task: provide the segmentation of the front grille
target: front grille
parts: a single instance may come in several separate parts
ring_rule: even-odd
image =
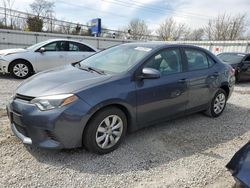
[[[19,94],[16,94],[15,97],[15,99],[18,99],[26,101],[30,101],[36,97],[27,96]]]
[[[19,132],[23,135],[27,137],[28,137],[28,134],[26,128],[19,125],[18,124],[14,124],[18,132]]]

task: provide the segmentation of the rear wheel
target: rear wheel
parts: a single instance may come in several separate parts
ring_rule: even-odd
[[[110,152],[116,149],[119,145],[123,139],[126,133],[127,127],[127,120],[125,114],[120,109],[113,107],[102,110],[96,114],[88,124],[85,131],[84,132],[83,139],[83,143],[87,149],[88,150],[95,153],[100,154],[105,154]]]
[[[216,117],[220,116],[223,112],[226,106],[227,99],[227,95],[225,91],[223,89],[219,89],[216,93],[210,104],[209,108],[206,110],[205,114],[211,117]]]
[[[24,79],[28,77],[32,74],[32,69],[31,65],[27,62],[23,60],[18,60],[14,62],[10,65],[10,73],[11,73],[13,77],[21,79]]]

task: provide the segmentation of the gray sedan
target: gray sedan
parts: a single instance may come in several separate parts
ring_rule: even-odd
[[[45,148],[72,148],[84,146],[90,151],[100,154],[108,153],[117,148],[127,133],[153,124],[184,115],[201,111],[213,118],[221,115],[233,90],[235,81],[234,70],[231,66],[224,64],[208,51],[198,47],[182,45],[168,45],[164,43],[131,43],[114,47],[96,54],[78,63],[64,66],[35,75],[20,85],[17,89],[7,108],[13,132],[23,143]]]

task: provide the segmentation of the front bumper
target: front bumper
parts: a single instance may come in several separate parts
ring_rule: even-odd
[[[31,145],[32,143],[32,142],[31,138],[27,137],[23,134],[17,130],[16,125],[13,123],[11,123],[11,128],[13,133],[20,139],[21,139],[21,140],[24,144],[28,144]]]
[[[88,113],[90,106],[80,99],[69,105],[62,108],[48,111],[41,111],[34,105],[29,103],[29,102],[18,99],[13,99],[7,106],[7,110],[8,116],[10,120],[12,132],[25,144],[33,145],[37,147],[51,149],[74,148],[82,146],[82,134],[85,126],[89,117]]]
[[[6,61],[4,61],[0,59],[0,73],[4,73],[2,74],[8,73],[8,62]]]

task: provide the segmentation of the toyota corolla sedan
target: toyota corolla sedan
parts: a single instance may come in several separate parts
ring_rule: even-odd
[[[28,77],[35,73],[59,66],[72,63],[83,59],[99,51],[93,47],[81,42],[76,41],[67,39],[51,39],[31,46],[25,49],[14,49],[0,50],[0,73],[11,73],[12,77],[24,79]]]
[[[64,148],[72,148],[84,146],[87,150],[100,154],[104,154],[112,151],[117,148],[124,138],[127,132],[131,132],[141,128],[184,115],[197,112],[203,112],[212,117],[217,117],[221,115],[233,90],[235,81],[234,70],[231,66],[223,63],[215,56],[207,50],[197,47],[185,45],[172,45],[152,42],[154,43],[131,43],[113,47],[98,53],[80,62],[60,67],[37,74],[23,82],[16,90],[7,107],[8,115],[10,119],[12,131],[23,143],[45,148],[59,149]]]

